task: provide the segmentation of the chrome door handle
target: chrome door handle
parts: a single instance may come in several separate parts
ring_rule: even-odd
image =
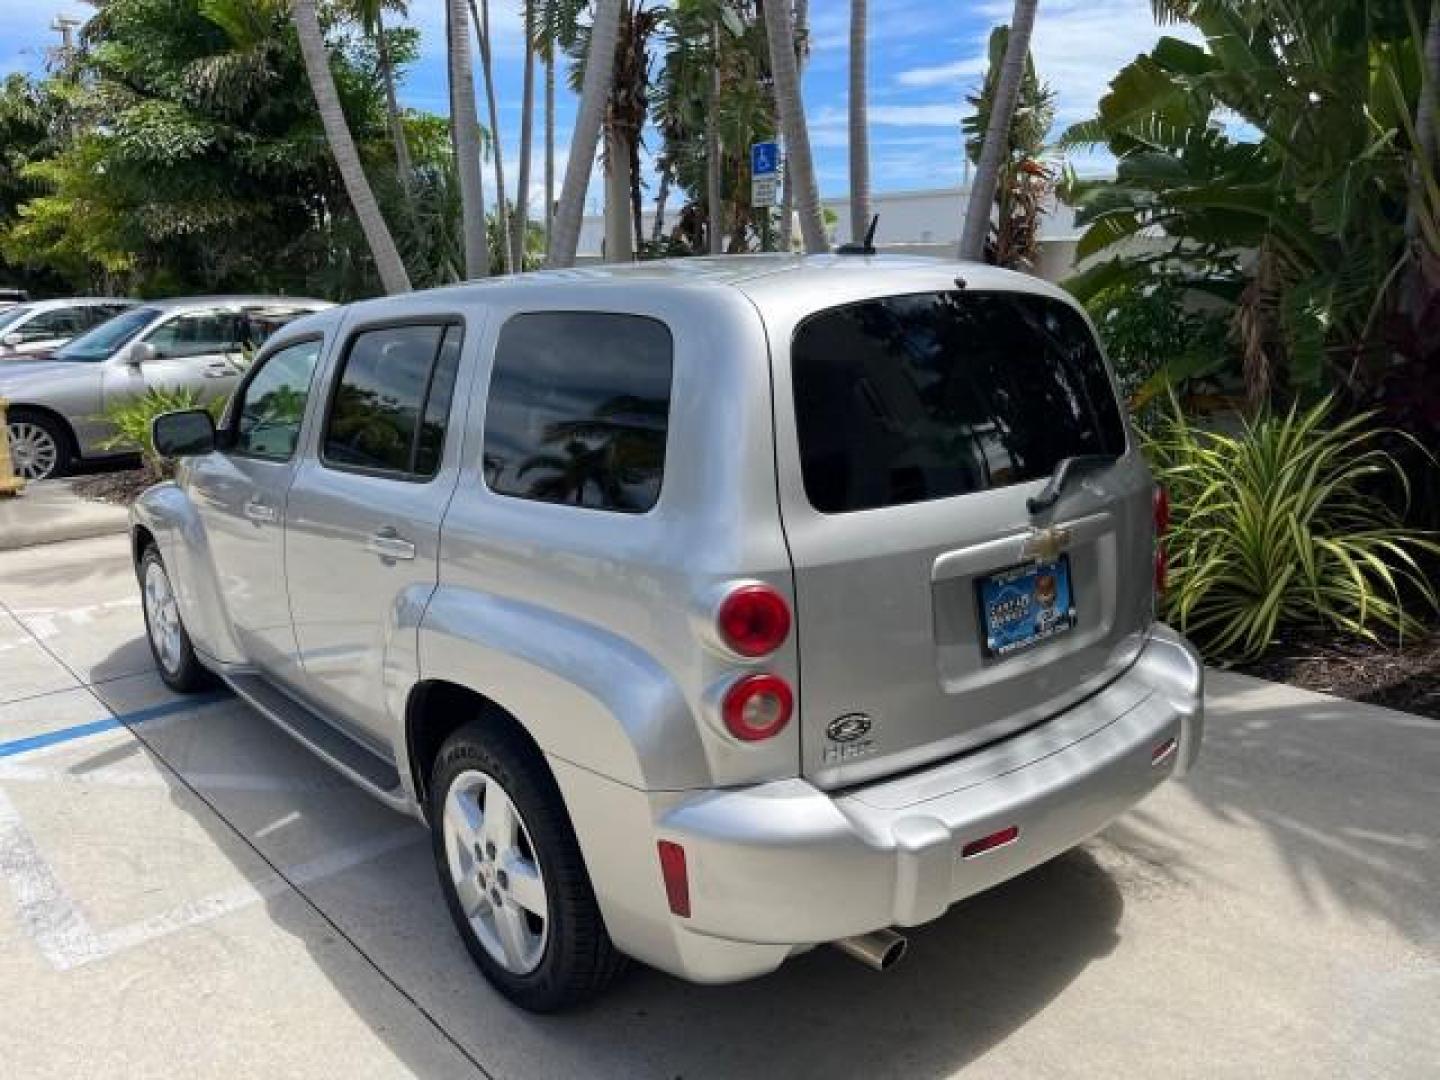
[[[243,510],[245,517],[256,523],[272,523],[278,520],[278,512],[276,508],[260,501],[250,500],[245,503]]]
[[[367,539],[366,546],[367,550],[383,559],[409,561],[416,559],[416,548],[414,543],[400,536],[395,529],[387,526],[378,530]]]
[[[207,365],[204,370],[204,377],[209,378],[229,378],[234,376],[238,373],[236,369],[228,363],[221,361],[216,361]]]

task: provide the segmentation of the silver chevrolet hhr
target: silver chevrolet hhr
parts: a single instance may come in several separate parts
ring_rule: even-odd
[[[204,411],[157,419],[156,445],[182,459],[175,482],[151,489],[133,510],[133,547],[153,654],[167,684],[188,691],[216,677],[365,789],[429,823],[441,884],[462,939],[489,980],[524,1008],[554,1010],[599,991],[629,957],[698,982],[758,977],[813,946],[830,943],[877,969],[896,962],[906,947],[900,932],[1083,841],[1196,759],[1202,735],[1202,667],[1187,642],[1155,619],[1167,510],[1129,431],[1091,327],[1067,295],[1034,279],[974,264],[838,255],[734,257],[537,274],[349,305],[291,323],[265,345],[217,429]]]

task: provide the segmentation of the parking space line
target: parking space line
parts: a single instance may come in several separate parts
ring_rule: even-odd
[[[130,728],[148,721],[232,699],[231,695],[217,692],[173,701],[121,714],[113,714],[108,718],[76,725],[5,742],[0,742],[0,759],[122,728]]]

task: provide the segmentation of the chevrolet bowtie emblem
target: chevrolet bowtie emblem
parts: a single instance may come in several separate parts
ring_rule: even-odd
[[[1026,540],[1022,549],[1023,556],[1039,562],[1052,561],[1069,546],[1071,539],[1070,529],[1055,527],[1034,530]]]

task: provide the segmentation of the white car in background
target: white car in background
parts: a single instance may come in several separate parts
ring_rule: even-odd
[[[130,299],[107,297],[80,297],[26,302],[0,310],[0,360],[21,359],[34,356],[45,356],[69,341],[134,306],[136,302]]]

